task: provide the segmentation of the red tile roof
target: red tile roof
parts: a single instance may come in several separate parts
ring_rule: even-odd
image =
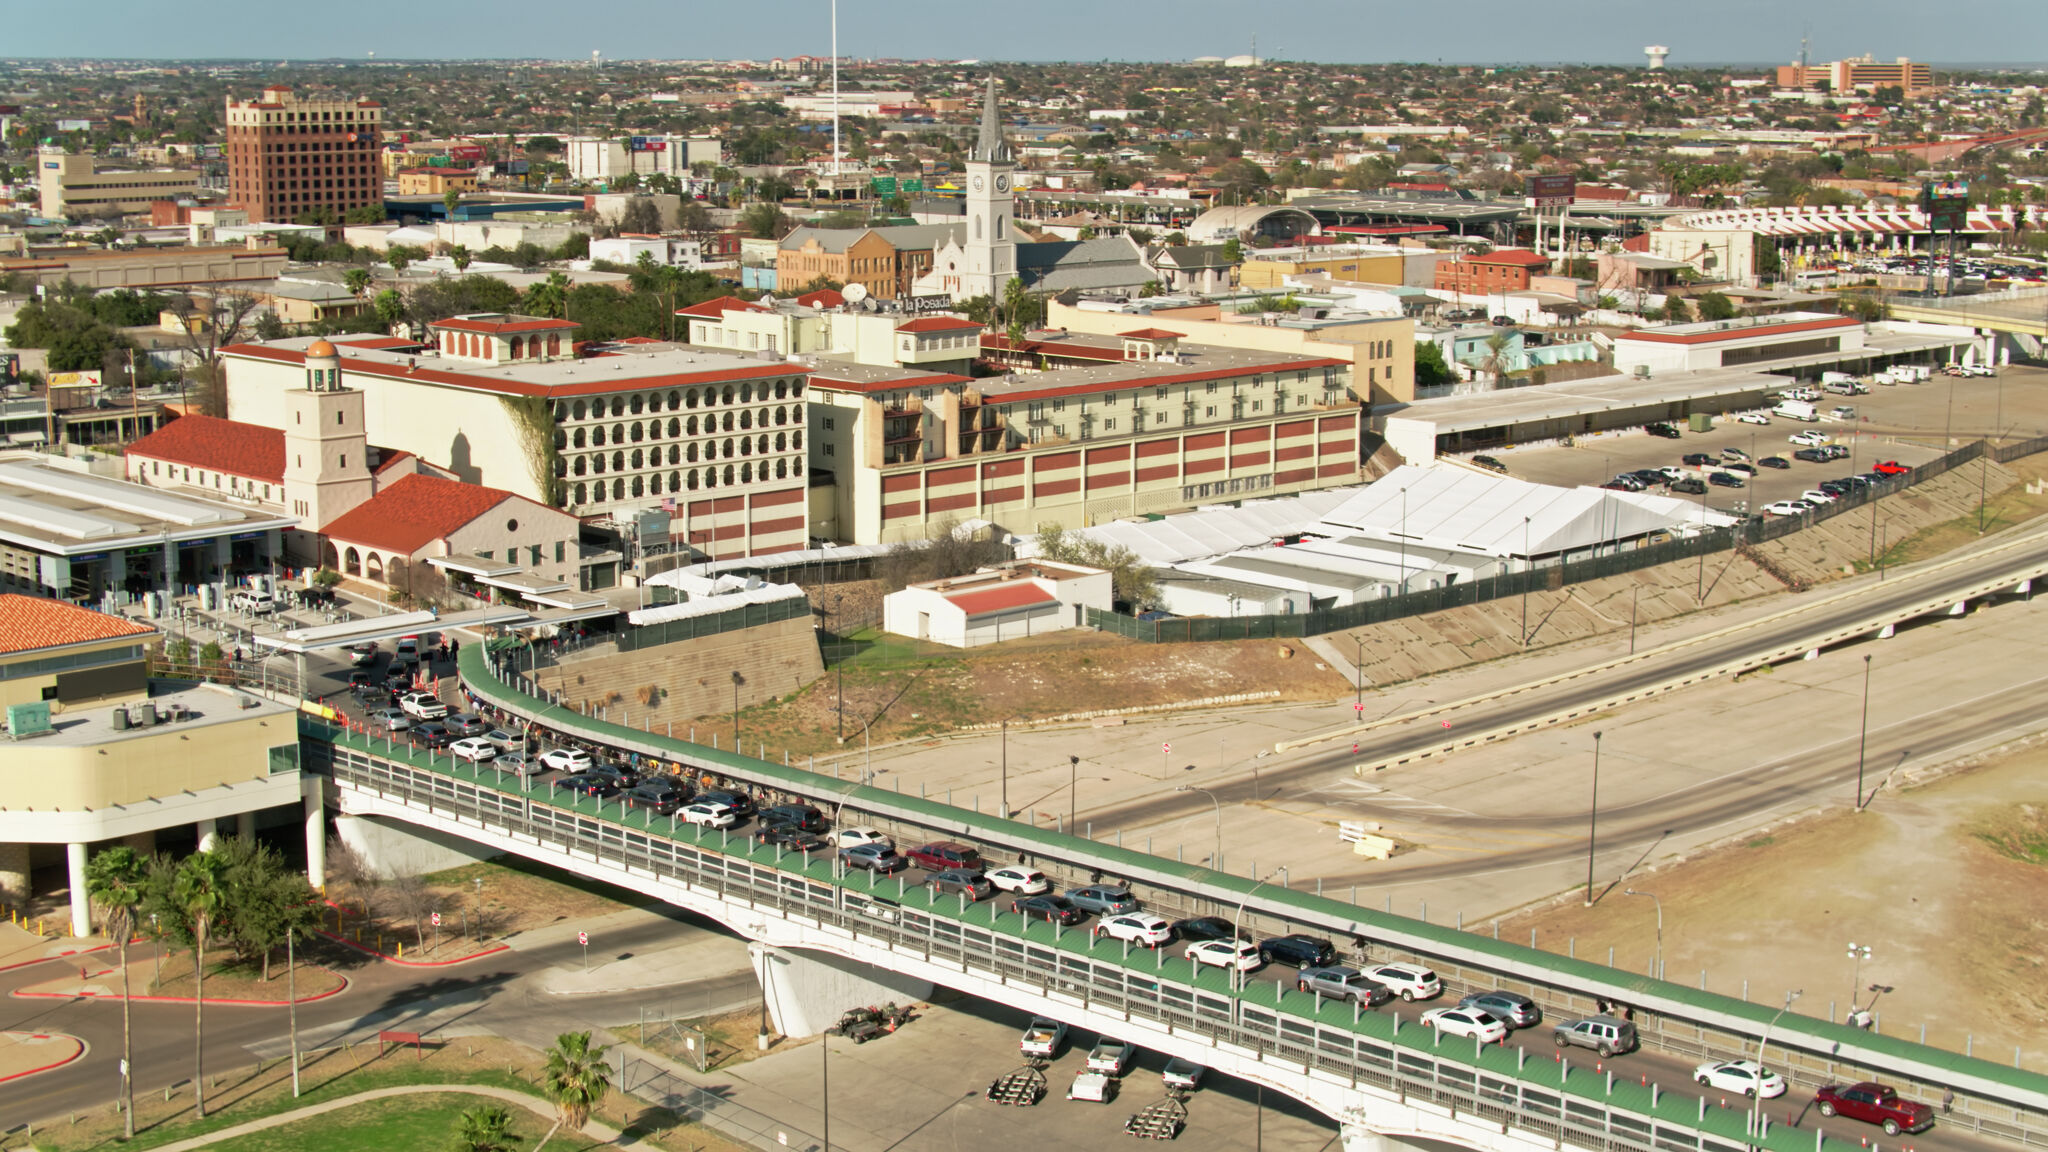
[[[764,307],[731,295],[727,295],[677,310],[678,315],[715,319],[720,318],[728,311],[767,311]]]
[[[1011,581],[996,587],[948,594],[945,598],[963,610],[969,617],[1057,602],[1056,597],[1029,581]]]
[[[981,329],[983,325],[965,318],[934,316],[912,320],[898,326],[896,331],[915,333],[942,331],[954,331],[970,329]]]
[[[1120,337],[1128,339],[1154,340],[1177,339],[1182,338],[1184,334],[1156,328],[1143,328],[1127,332],[1119,333]]]
[[[385,552],[410,556],[434,541],[453,534],[510,498],[543,507],[509,492],[417,473],[404,475],[368,500],[325,526],[321,532],[339,545],[355,544]]]
[[[489,334],[504,334],[543,330],[565,330],[579,328],[576,324],[565,320],[529,317],[508,317],[502,320],[449,319],[436,322],[429,326],[434,329]]]
[[[839,307],[845,304],[844,296],[839,292],[828,288],[799,295],[795,298],[797,303],[803,306],[820,309]]]
[[[154,635],[157,629],[62,601],[17,594],[0,594],[0,654],[23,653],[106,639]]]
[[[169,462],[272,483],[282,483],[285,455],[284,435],[281,430],[203,415],[184,415],[124,448],[126,455]]]

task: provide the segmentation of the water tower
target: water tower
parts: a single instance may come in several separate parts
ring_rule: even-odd
[[[1642,49],[1648,60],[1648,69],[1653,70],[1661,70],[1665,68],[1670,49],[1664,46],[1649,46]]]

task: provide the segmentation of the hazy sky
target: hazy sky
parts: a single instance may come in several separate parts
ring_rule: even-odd
[[[1260,55],[1333,62],[1641,62],[1644,45],[1669,45],[1673,63],[1792,60],[1809,28],[1816,61],[1863,53],[1938,62],[2031,62],[2048,56],[2048,44],[2020,30],[2038,26],[2039,0],[1728,0],[1712,4],[1649,0],[1454,0],[1450,3],[1370,3],[1359,0],[1107,0],[1044,0],[999,4],[981,0],[841,0],[841,53],[848,56],[975,58],[995,60],[1173,60],[1250,52],[1256,34]],[[287,4],[241,8],[102,0],[86,19],[74,12],[11,21],[0,50],[6,56],[353,58],[587,57],[594,48],[613,58],[750,58],[828,53],[827,0],[736,3],[726,0],[610,0],[588,9],[554,0],[503,0],[491,5],[425,4],[412,0],[355,0],[342,6]]]

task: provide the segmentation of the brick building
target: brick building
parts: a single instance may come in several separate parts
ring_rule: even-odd
[[[256,100],[226,102],[229,197],[263,221],[288,222],[325,209],[338,221],[355,209],[383,204],[378,144],[383,106],[370,100],[308,100],[297,97],[288,87],[271,86]]]
[[[1467,255],[1455,260],[1437,263],[1435,271],[1435,289],[1474,295],[1528,290],[1532,276],[1541,274],[1548,269],[1548,259],[1527,249],[1498,249],[1483,255]]]

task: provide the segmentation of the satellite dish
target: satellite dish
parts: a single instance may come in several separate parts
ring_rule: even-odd
[[[842,292],[843,298],[849,303],[858,304],[867,298],[867,289],[861,283],[854,283],[845,286]]]
[[[882,311],[883,306],[880,301],[871,298],[865,300],[861,303],[861,307],[866,311],[872,313]]]

